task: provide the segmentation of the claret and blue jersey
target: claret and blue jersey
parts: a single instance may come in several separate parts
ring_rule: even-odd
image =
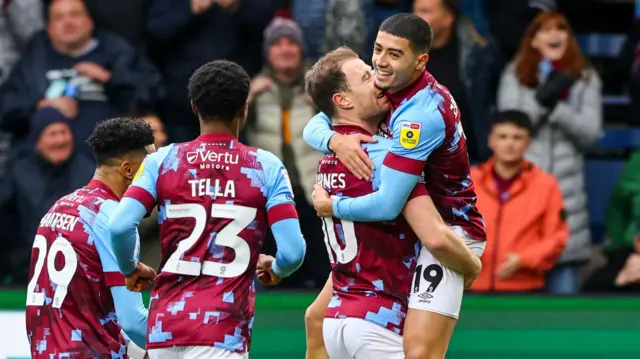
[[[203,135],[191,142],[166,146],[146,158],[137,175],[111,219],[110,230],[120,270],[125,274],[133,271],[136,263],[133,253],[133,230],[146,213],[158,204],[162,253],[161,270],[151,295],[148,335],[148,349],[178,346],[213,346],[231,351],[248,352],[253,321],[255,293],[254,275],[258,258],[268,226],[272,228],[278,249],[273,267],[274,272],[283,278],[298,268],[304,258],[305,248],[293,200],[293,194],[285,168],[279,159],[269,152],[243,145],[230,135],[222,134]]]
[[[483,220],[475,205],[476,197],[473,183],[470,176],[470,167],[466,147],[466,139],[461,125],[458,107],[447,89],[438,83],[426,70],[414,83],[396,94],[387,94],[393,110],[387,121],[381,124],[380,135],[394,138],[378,175],[380,183],[378,191],[362,197],[337,199],[333,203],[333,211],[336,217],[361,221],[377,221],[393,219],[399,215],[420,176],[424,172],[427,190],[440,214],[449,225],[460,226],[471,239],[486,240]],[[331,128],[329,118],[321,112],[309,121],[304,132],[305,141],[313,148],[324,153],[328,153],[328,142],[335,132]]]
[[[401,335],[407,308],[407,298],[419,249],[417,238],[405,220],[400,216],[392,221],[378,222],[363,222],[332,218],[323,218],[326,243],[332,267],[334,295],[325,313],[326,318],[342,318],[347,317],[365,319]],[[321,158],[318,170],[317,182],[327,189],[330,194],[347,198],[367,195],[377,190],[380,185],[379,176],[374,177],[373,181],[360,180],[353,176],[337,158],[335,154],[330,153]],[[363,148],[376,166],[375,172],[379,172],[392,140],[376,137],[379,142],[363,144]],[[336,126],[336,131],[343,134],[358,133],[366,133],[362,128],[351,126]],[[424,184],[416,185],[411,197],[427,195]]]
[[[88,185],[59,199],[41,220],[34,241],[31,263],[31,274],[27,292],[26,324],[33,358],[96,357],[127,358],[127,336],[140,346],[145,347],[147,311],[143,303],[141,294],[128,291],[125,286],[125,279],[119,271],[109,237],[108,226],[109,219],[118,202],[118,197],[102,182],[93,179]],[[139,242],[135,231],[134,245],[136,249]]]

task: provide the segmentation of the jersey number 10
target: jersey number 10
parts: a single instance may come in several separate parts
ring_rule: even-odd
[[[331,217],[323,217],[323,223],[325,234],[325,243],[329,256],[330,261],[333,265],[335,263],[331,249],[335,252],[338,263],[345,264],[351,262],[357,254],[358,246],[353,222],[346,220],[341,220],[341,224],[336,225],[341,228],[341,233],[344,244],[344,248],[343,250],[337,240],[335,225]]]
[[[184,253],[192,247],[202,236],[208,220],[205,207],[199,204],[178,204],[166,206],[167,218],[195,218],[195,227],[189,236],[179,242],[175,251],[169,258],[163,268],[163,272],[194,276],[204,275],[228,278],[240,276],[247,270],[250,260],[250,248],[247,242],[237,235],[254,221],[257,212],[256,208],[234,205],[211,204],[211,218],[217,218],[234,219],[217,234],[215,240],[216,245],[230,248],[235,251],[235,259],[229,263],[220,263],[211,261],[197,262],[182,260]]]
[[[27,289],[27,306],[41,306],[45,304],[45,294],[42,292],[35,292],[35,288],[39,277],[44,267],[45,257],[47,261],[47,271],[49,275],[50,281],[56,285],[52,303],[52,308],[60,308],[68,292],[68,287],[76,271],[78,264],[78,260],[77,255],[70,242],[65,237],[58,237],[52,244],[49,252],[47,256],[47,241],[45,237],[41,235],[36,235],[34,241],[33,248],[38,248],[38,255],[34,270],[34,274],[29,283]],[[58,253],[62,253],[64,257],[64,266],[61,270],[57,270],[55,264],[55,259]]]

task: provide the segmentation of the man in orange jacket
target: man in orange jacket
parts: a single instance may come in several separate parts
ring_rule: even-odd
[[[507,111],[499,114],[493,124],[489,139],[489,147],[494,151],[494,156],[484,164],[472,168],[471,175],[476,187],[478,201],[476,206],[484,216],[487,234],[487,245],[482,259],[483,269],[471,288],[472,291],[521,292],[532,292],[541,290],[545,285],[545,275],[555,264],[566,245],[569,234],[564,212],[561,191],[555,178],[524,159],[524,155],[530,143],[532,132],[532,125],[527,115],[518,111]]]

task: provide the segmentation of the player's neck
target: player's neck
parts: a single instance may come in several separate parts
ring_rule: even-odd
[[[121,174],[106,166],[99,166],[94,173],[93,179],[101,182],[105,184],[118,198],[122,198],[129,184],[124,182]]]
[[[239,134],[239,130],[238,130],[237,126],[232,125],[230,126],[226,124],[218,122],[205,123],[201,122],[200,125],[200,135],[215,134],[229,134],[237,138]]]
[[[523,166],[522,161],[510,162],[506,162],[496,161],[494,167],[496,173],[503,179],[507,180],[512,178],[522,171]]]
[[[370,123],[357,117],[350,114],[341,113],[333,118],[332,121],[334,125],[343,125],[360,127],[368,132],[373,135],[375,135],[377,131],[377,124]]]
[[[412,75],[411,80],[404,85],[403,86],[399,86],[396,88],[390,88],[389,91],[392,94],[398,93],[398,92],[402,91],[411,86],[423,75],[424,71],[424,69],[420,71],[417,70],[416,69]]]

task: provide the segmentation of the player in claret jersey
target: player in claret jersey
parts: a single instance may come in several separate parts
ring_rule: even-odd
[[[149,125],[140,119],[116,118],[99,123],[88,140],[98,164],[94,177],[87,185],[59,199],[41,220],[34,242],[31,261],[31,273],[27,291],[26,325],[30,343],[32,358],[133,358],[132,344],[127,351],[127,342],[122,330],[140,347],[145,347],[147,311],[143,304],[141,295],[127,290],[124,277],[119,271],[111,246],[108,230],[109,217],[130,183],[148,151],[153,151],[153,133]],[[155,274],[152,269],[140,263],[136,270],[137,277],[148,282]],[[138,358],[142,358],[145,352],[138,352]]]
[[[314,204],[319,214],[348,220],[371,221],[391,220],[400,214],[420,176],[423,172],[427,189],[443,220],[465,239],[471,250],[479,257],[483,252],[486,238],[483,220],[475,205],[476,197],[471,177],[465,138],[457,105],[447,89],[438,83],[426,69],[432,37],[431,29],[425,21],[413,14],[398,14],[387,19],[381,25],[376,39],[372,61],[374,65],[376,87],[384,90],[392,109],[388,119],[379,128],[379,134],[394,139],[379,171],[380,188],[375,193],[359,197],[331,199],[327,192],[319,191],[315,194]],[[404,340],[407,359],[443,358],[459,314],[466,277],[472,279],[474,274],[453,270],[458,269],[436,258],[432,250],[421,250],[416,269],[414,286],[411,291]],[[358,162],[369,161],[360,147],[359,137],[336,133],[330,129],[330,119],[324,114],[319,114],[311,120],[305,129],[305,140],[316,150],[328,152],[329,146],[345,164],[349,170],[366,178],[372,175],[365,164],[364,171],[358,168]]]
[[[326,349],[332,359],[404,358],[402,335],[409,291],[418,247],[413,229],[426,242],[442,241],[437,250],[455,257],[471,266],[478,261],[460,239],[443,222],[428,196],[423,182],[418,181],[403,212],[407,220],[402,217],[387,222],[357,222],[329,217],[324,217],[325,237],[332,266],[332,277],[312,307],[326,308],[323,330]],[[370,68],[350,49],[343,47],[329,53],[317,62],[306,77],[306,89],[316,105],[331,117],[337,133],[373,135],[389,105],[385,96],[377,96]],[[379,176],[371,182],[358,179],[350,173],[334,154],[327,154],[320,160],[317,182],[333,195],[344,197],[355,197],[372,193],[380,187]],[[391,144],[390,140],[379,137],[378,142],[364,144],[364,150],[374,163],[381,164]],[[308,358],[320,358],[323,352],[316,343],[308,343]],[[334,295],[328,304],[332,286]]]
[[[236,138],[245,120],[246,103],[249,90],[249,77],[240,66],[228,61],[214,61],[198,69],[190,78],[189,91],[193,109],[200,121],[201,135],[192,142],[170,145],[147,157],[138,175],[111,219],[110,228],[121,272],[127,274],[136,266],[134,231],[139,221],[155,204],[159,204],[160,232],[162,247],[162,269],[152,293],[148,330],[148,346],[150,358],[248,358],[253,320],[255,292],[254,277],[263,240],[269,225],[273,233],[278,249],[275,260],[268,269],[275,282],[296,270],[304,259],[305,249],[287,173],[282,163],[271,153],[239,143]]]

